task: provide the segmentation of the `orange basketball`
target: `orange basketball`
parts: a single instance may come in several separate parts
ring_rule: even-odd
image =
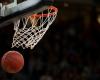
[[[5,71],[9,73],[17,73],[18,72],[23,68],[24,64],[24,58],[23,57],[19,52],[15,51],[10,51],[6,52],[3,56],[1,60],[1,66],[3,69]]]

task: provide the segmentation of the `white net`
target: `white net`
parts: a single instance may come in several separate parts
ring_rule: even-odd
[[[49,9],[40,13],[36,14],[35,14],[31,16],[25,17],[21,19],[14,22],[14,27],[15,33],[13,37],[12,47],[18,47],[16,48],[21,47],[24,49],[27,48],[33,49],[36,44],[40,41],[48,29],[51,24],[52,24],[55,19],[57,15],[57,9],[54,7],[49,7],[51,8],[47,8]],[[47,13],[45,12],[47,11]]]

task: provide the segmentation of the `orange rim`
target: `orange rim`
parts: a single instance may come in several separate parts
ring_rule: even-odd
[[[53,6],[49,6],[48,10],[49,9],[53,11],[52,13],[49,13],[45,14],[47,13],[43,14],[34,14],[30,16],[31,18],[43,16],[43,17],[47,17],[48,15],[49,14],[51,16],[53,16],[55,12],[58,12],[58,9],[57,8]]]

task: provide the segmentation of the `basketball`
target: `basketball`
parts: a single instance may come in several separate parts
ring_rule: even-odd
[[[15,51],[9,51],[7,52],[3,55],[3,56],[1,60],[1,66],[4,71],[10,73],[17,73],[18,72],[23,68],[24,64],[24,58],[23,57],[19,52]]]

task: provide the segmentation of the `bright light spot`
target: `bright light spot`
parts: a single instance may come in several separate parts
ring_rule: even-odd
[[[100,25],[100,15],[98,15],[97,20]]]
[[[68,3],[64,3],[64,7],[68,7],[70,5]]]

